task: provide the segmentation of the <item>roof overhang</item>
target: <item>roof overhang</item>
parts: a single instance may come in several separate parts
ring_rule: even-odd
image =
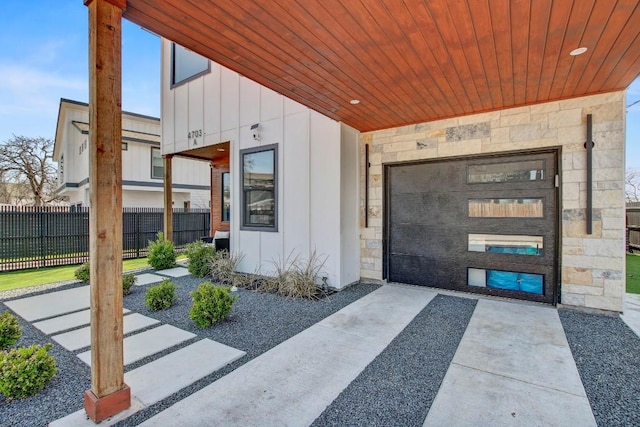
[[[163,37],[170,39],[325,115],[362,131],[369,131],[457,116],[625,89],[640,72],[640,0],[562,0],[483,1],[471,0],[368,0],[354,1],[332,0],[257,0],[242,2],[231,0],[171,0],[127,0],[126,18]],[[588,48],[584,54],[572,57],[569,52],[580,47]]]

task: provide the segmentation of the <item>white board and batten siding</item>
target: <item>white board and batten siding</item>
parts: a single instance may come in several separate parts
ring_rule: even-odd
[[[163,154],[174,153],[207,145],[229,142],[232,198],[231,245],[233,252],[245,254],[239,269],[243,272],[268,274],[274,270],[273,262],[281,261],[291,255],[307,260],[314,251],[326,260],[322,275],[327,276],[329,285],[339,288],[359,280],[360,243],[359,238],[359,132],[324,116],[213,62],[209,73],[174,88],[170,88],[171,42],[163,40],[163,73],[162,102]],[[278,232],[240,230],[240,150],[253,147],[278,144],[277,175]],[[258,122],[260,129],[260,140],[254,140],[250,127]],[[203,135],[194,142],[187,138],[189,133],[201,130]]]

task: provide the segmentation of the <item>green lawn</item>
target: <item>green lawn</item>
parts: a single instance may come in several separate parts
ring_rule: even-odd
[[[626,292],[631,293],[640,294],[640,255],[636,254],[627,254],[626,263]]]
[[[78,267],[78,265],[65,266],[5,272],[0,274],[0,291],[3,291],[57,282],[74,279],[74,272]],[[123,270],[126,271],[146,267],[148,267],[147,258],[140,258],[136,259],[123,260]],[[182,256],[179,256],[177,260],[186,259]]]

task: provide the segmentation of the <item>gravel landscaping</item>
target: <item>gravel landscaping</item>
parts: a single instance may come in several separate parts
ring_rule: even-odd
[[[313,423],[312,427],[331,426],[422,426],[461,340],[476,305],[476,300],[441,295],[437,295],[393,341],[364,370],[327,408]]]
[[[609,316],[564,309],[558,311],[572,352],[587,395],[597,422],[599,426],[640,426],[640,338],[617,316]]]
[[[134,286],[131,294],[124,297],[124,306],[130,310],[197,334],[197,337],[171,349],[126,366],[124,370],[129,371],[158,358],[165,354],[204,338],[208,338],[246,352],[246,356],[197,382],[153,406],[123,421],[120,425],[135,425],[214,381],[252,359],[379,287],[371,284],[358,284],[318,301],[294,299],[240,289],[236,294],[239,298],[234,305],[228,320],[208,329],[199,329],[187,316],[192,303],[189,293],[205,280],[187,276],[174,279],[178,301],[168,310],[152,312],[144,305],[144,297],[147,286]],[[51,352],[57,361],[58,373],[42,392],[30,398],[8,402],[0,395],[0,426],[44,426],[48,423],[83,408],[83,392],[90,387],[90,369],[74,355],[85,350],[79,350],[73,353],[60,346],[27,322],[21,321],[23,335],[18,345],[52,342],[53,346]],[[57,288],[59,290],[81,285],[73,284]],[[0,313],[7,307],[0,302]],[[319,359],[316,363],[327,363]]]

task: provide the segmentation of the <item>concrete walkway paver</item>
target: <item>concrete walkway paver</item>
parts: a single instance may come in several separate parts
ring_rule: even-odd
[[[68,350],[72,351],[91,346],[91,331],[89,326],[53,336],[51,338]],[[123,333],[126,334],[160,323],[158,320],[136,313],[132,313],[123,317]]]
[[[491,300],[479,300],[474,313],[423,426],[475,426],[479,425],[508,426],[516,425],[523,426],[596,426],[595,420],[557,312],[555,308]]]
[[[170,269],[161,270],[157,270],[156,273],[162,275],[172,277],[174,278],[187,276],[190,274],[187,268],[179,266],[179,267],[170,268]]]
[[[132,395],[131,407],[115,416],[101,422],[99,426],[109,426],[125,419],[137,412],[175,393],[202,378],[243,357],[246,353],[208,339],[204,339],[124,374],[124,381],[130,387]],[[82,426],[92,427],[96,424],[87,418],[84,410],[80,410],[50,424],[51,427]]]
[[[623,314],[621,316],[622,320],[640,337],[640,294],[634,294],[626,293],[624,300]]]
[[[170,325],[163,325],[128,337],[123,340],[124,365],[127,365],[167,349],[195,337],[197,335]],[[91,366],[91,350],[78,354],[78,357],[88,365]]]
[[[89,309],[62,315],[42,321],[33,323],[32,325],[47,335],[56,333],[75,328],[80,326],[89,325],[90,321],[90,310]],[[131,311],[127,309],[123,309],[123,314],[127,314]]]
[[[10,301],[6,301],[3,303],[27,321],[34,321],[82,310],[90,307],[89,292],[89,286],[84,286],[28,297]]]
[[[383,286],[235,370],[229,374],[146,421],[141,425],[152,426],[208,426],[213,424],[229,426],[274,425],[307,425],[320,415],[329,402],[334,400],[338,395],[436,295],[435,291],[397,286]]]
[[[151,273],[142,273],[144,274],[140,274],[136,275],[137,281],[136,279],[135,285],[138,286],[142,286],[154,283],[158,283],[167,277],[165,277]]]

